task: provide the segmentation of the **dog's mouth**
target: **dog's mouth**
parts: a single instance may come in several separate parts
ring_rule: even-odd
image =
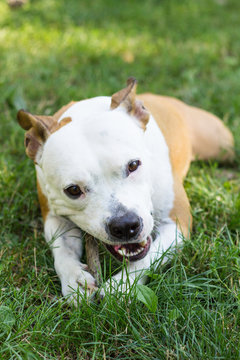
[[[147,239],[139,243],[132,243],[128,244],[114,245],[104,244],[109,252],[119,261],[122,262],[124,258],[129,261],[135,261],[143,259],[147,254],[150,248],[151,242],[152,241],[150,236],[148,236]]]

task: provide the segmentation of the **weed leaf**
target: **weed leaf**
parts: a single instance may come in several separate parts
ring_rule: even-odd
[[[157,309],[158,299],[154,291],[145,285],[137,284],[136,287],[136,291],[137,299],[146,305],[147,307],[151,312],[155,312]]]
[[[15,323],[15,317],[12,310],[7,306],[2,305],[1,307],[0,305],[0,324],[1,330],[10,330]]]

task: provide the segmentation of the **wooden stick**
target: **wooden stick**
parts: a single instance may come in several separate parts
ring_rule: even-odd
[[[97,240],[95,238],[88,234],[86,234],[85,237],[85,246],[87,263],[89,270],[89,271],[96,280],[98,286],[100,285],[101,279],[101,266],[99,258],[99,248]]]

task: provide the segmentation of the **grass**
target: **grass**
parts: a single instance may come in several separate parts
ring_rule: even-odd
[[[119,293],[115,296],[108,296],[100,303],[83,300],[83,305],[74,310],[61,300],[60,284],[54,270],[51,254],[43,239],[41,218],[36,194],[33,163],[24,155],[23,132],[16,123],[16,111],[24,106],[34,113],[51,114],[68,101],[101,95],[110,95],[123,86],[128,76],[133,75],[139,79],[139,91],[150,91],[178,97],[191,104],[207,109],[221,117],[234,133],[237,152],[239,156],[240,132],[240,72],[239,68],[240,48],[239,15],[240,5],[238,0],[144,0],[121,0],[121,7],[113,0],[78,1],[31,0],[22,9],[11,10],[4,1],[0,2],[0,139],[1,143],[0,166],[1,249],[0,278],[0,358],[4,360],[17,359],[169,359],[240,359],[240,261],[239,240],[240,204],[239,159],[231,167],[218,164],[194,163],[185,182],[185,186],[192,205],[194,224],[192,239],[184,243],[183,250],[173,253],[167,263],[149,271],[149,286],[158,297],[158,309],[153,313],[133,295],[130,302]]]

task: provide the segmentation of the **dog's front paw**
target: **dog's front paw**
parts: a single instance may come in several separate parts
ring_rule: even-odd
[[[95,279],[90,273],[86,271],[80,266],[75,266],[67,275],[66,273],[61,277],[62,291],[63,296],[67,298],[68,302],[70,303],[74,302],[75,306],[81,301],[81,297],[86,296],[88,297],[98,290]]]
[[[107,292],[111,294],[119,294],[124,296],[128,298],[135,294],[136,286],[134,285],[139,284],[143,284],[145,283],[147,278],[143,275],[143,270],[139,271],[135,271],[135,270],[130,269],[126,271],[121,271],[115,275],[109,278],[103,286],[104,288],[104,292],[107,293]]]
[[[132,285],[133,281],[130,279],[124,276],[120,273],[116,275],[107,280],[107,281],[104,285],[104,289],[105,293],[107,292],[113,294],[119,293],[127,295],[131,290]]]

